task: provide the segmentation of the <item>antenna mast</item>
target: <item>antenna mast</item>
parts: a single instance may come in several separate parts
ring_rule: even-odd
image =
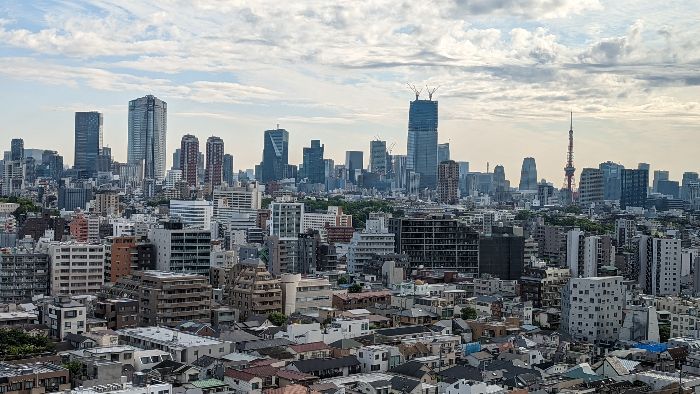
[[[407,85],[414,93],[417,101],[419,98],[419,96],[422,91],[422,87],[419,91],[413,84],[407,83]]]

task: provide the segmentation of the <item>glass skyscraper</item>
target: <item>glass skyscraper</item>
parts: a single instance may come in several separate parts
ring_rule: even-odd
[[[407,169],[420,174],[420,188],[436,189],[437,181],[437,170],[438,160],[437,156],[438,126],[438,102],[431,100],[421,100],[417,99],[410,102],[408,131],[407,148]]]
[[[521,175],[519,185],[519,191],[538,191],[537,178],[537,171],[535,159],[531,157],[526,157],[523,161],[521,169]]]
[[[288,170],[288,156],[289,134],[285,129],[279,129],[267,130],[264,133],[263,159],[261,163],[261,180],[263,183],[280,180],[286,178],[291,174],[287,174]]]
[[[97,171],[97,160],[102,148],[103,142],[103,116],[100,112],[76,112],[75,114],[74,169],[79,170],[82,175],[88,177],[94,175]]]
[[[622,172],[625,166],[609,161],[599,164],[599,168],[603,173],[603,194],[604,200],[620,200],[621,196],[621,184]]]
[[[319,140],[311,140],[311,147],[303,147],[303,167],[304,175],[308,180],[309,183],[316,184],[325,184],[325,165],[323,156],[324,154],[324,145],[321,145]]]
[[[143,164],[144,178],[163,180],[166,167],[166,145],[167,123],[167,103],[151,95],[129,101],[128,136],[128,164]]]
[[[345,165],[348,176],[347,177],[348,181],[354,184],[357,182],[357,170],[361,170],[364,168],[363,161],[363,151],[346,151],[346,158]]]

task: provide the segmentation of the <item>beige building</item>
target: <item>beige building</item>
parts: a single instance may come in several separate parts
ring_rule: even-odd
[[[273,277],[267,269],[265,263],[257,258],[253,260],[245,260],[236,265],[231,271],[226,284],[227,299],[232,307],[239,309],[242,321],[252,315],[257,314],[267,315],[273,312],[282,312],[282,291],[280,285],[280,280]]]
[[[55,242],[39,246],[45,249],[50,259],[50,295],[93,295],[100,291],[104,282],[104,267],[105,251],[103,245],[94,245],[82,243],[67,242],[61,243]]]
[[[100,215],[107,216],[119,216],[120,210],[119,195],[115,192],[103,192],[95,195],[95,199],[94,212]]]
[[[301,274],[282,274],[280,280],[281,284],[283,312],[286,316],[296,312],[307,315],[318,315],[320,308],[330,308],[332,305],[332,294],[331,285],[328,279],[323,277],[302,277]]]

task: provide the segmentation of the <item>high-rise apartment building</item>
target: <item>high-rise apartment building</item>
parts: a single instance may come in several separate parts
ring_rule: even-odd
[[[180,168],[182,172],[182,179],[188,186],[193,187],[198,186],[198,177],[199,147],[199,142],[197,137],[190,134],[186,134],[181,138],[180,159]]]
[[[206,142],[206,158],[205,183],[211,190],[215,187],[220,186],[224,178],[224,143],[222,139],[215,136],[210,136]],[[232,160],[231,162],[231,168],[232,166]]]
[[[394,234],[390,233],[386,225],[384,217],[377,217],[366,221],[364,231],[355,231],[348,247],[347,258],[347,264],[348,272],[353,273],[362,273],[365,263],[372,260],[375,256],[379,256],[393,254],[395,249],[395,239]]]
[[[579,203],[583,206],[590,206],[590,204],[602,202],[604,198],[604,190],[603,171],[599,169],[589,168],[584,168],[580,174],[579,191]]]
[[[182,222],[172,221],[164,223],[162,227],[149,229],[148,237],[154,245],[156,253],[156,269],[163,271],[198,274],[208,276],[210,265],[211,243],[211,230],[185,228]]]
[[[261,174],[256,174],[263,183],[280,180],[289,177],[288,170],[289,161],[288,163],[289,134],[286,129],[279,129],[267,130],[264,133],[264,137],[263,158],[260,166]]]
[[[325,184],[325,180],[324,153],[324,145],[321,145],[320,140],[311,140],[310,147],[303,147],[303,173],[302,178],[307,178],[307,182],[313,184]]]
[[[167,107],[167,103],[151,95],[147,95],[129,102],[128,125],[128,164],[142,164],[144,178],[160,180],[165,176],[166,164]]]
[[[33,245],[21,245],[15,248],[0,249],[0,302],[5,303],[17,303],[31,302],[33,297],[48,294],[49,286],[49,270],[50,268],[49,257],[46,253],[35,251]]]
[[[571,278],[562,291],[562,301],[560,329],[569,334],[573,339],[593,344],[606,343],[612,343],[618,340],[622,326],[623,310],[625,303],[625,294],[622,276],[611,276],[609,277],[581,278]]]
[[[264,262],[257,260],[244,260],[234,266],[226,280],[225,292],[227,295],[226,299],[229,301],[231,306],[240,310],[241,318],[243,321],[252,315],[259,314],[266,316],[273,312],[282,312],[282,290],[280,286],[280,280],[273,277],[267,269]]]
[[[438,183],[437,187],[438,201],[445,204],[454,204],[458,202],[459,198],[459,166],[457,162],[451,160],[447,160],[440,163],[438,167]]]
[[[186,227],[200,229],[209,230],[211,227],[211,221],[213,214],[213,206],[211,201],[201,200],[170,200],[169,205],[169,211],[170,217],[179,219]]]
[[[364,168],[363,157],[363,151],[346,151],[345,168],[347,172],[347,176],[346,179],[351,183],[355,184],[357,181],[357,173]]]
[[[76,112],[75,116],[74,165],[74,169],[81,171],[81,175],[88,177],[93,176],[97,171],[97,160],[102,148],[103,140],[103,116],[100,112]]]
[[[644,235],[639,238],[638,252],[639,270],[639,284],[645,294],[657,296],[679,295],[681,288],[681,266],[682,252],[680,239],[660,238]]]
[[[623,169],[621,175],[621,187],[620,208],[625,209],[628,207],[645,207],[646,203],[648,187],[648,172],[644,169]]]
[[[437,171],[438,161],[437,157],[438,133],[438,102],[431,100],[421,100],[417,99],[410,102],[408,127],[407,150],[407,170],[413,171],[420,175],[419,186],[421,188],[435,189],[437,181]]]
[[[83,243],[69,242],[50,242],[40,247],[50,256],[51,265],[50,272],[50,294],[55,296],[62,295],[93,295],[100,291],[104,282],[104,269],[105,251],[103,245],[91,245]]]
[[[531,157],[525,157],[522,164],[519,188],[520,191],[538,191],[537,180],[537,171],[535,159]]]
[[[612,237],[608,235],[599,235],[585,236],[584,232],[577,228],[570,230],[567,234],[567,266],[571,271],[571,277],[589,277],[604,276],[602,267],[614,265],[615,253],[615,248],[612,244]]]
[[[179,170],[180,168],[180,158],[181,152],[180,148],[178,148],[173,152],[172,159],[172,164],[171,169],[174,170]]]
[[[380,140],[378,139],[370,141],[370,150],[369,167],[369,171],[381,175],[386,175],[390,172],[388,166],[389,168],[389,157],[387,152],[386,141]]]

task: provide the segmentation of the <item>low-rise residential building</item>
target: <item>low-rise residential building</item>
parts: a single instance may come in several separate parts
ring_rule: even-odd
[[[79,302],[66,297],[58,297],[47,300],[41,307],[41,322],[49,327],[50,337],[62,340],[69,334],[81,334],[87,331],[87,321],[86,306]]]
[[[70,390],[70,373],[66,368],[47,362],[41,362],[25,364],[11,364],[3,362],[0,365],[0,392],[7,394],[24,394],[28,393],[37,394],[60,392],[66,390]]]
[[[331,307],[331,302],[332,294],[331,285],[328,279],[324,277],[302,277],[301,274],[282,274],[280,279],[283,310],[284,315],[289,315],[296,313],[318,316],[319,309]]]
[[[117,331],[120,343],[137,347],[144,349],[154,349],[166,351],[170,353],[175,361],[186,363],[191,363],[201,357],[206,356],[217,358],[223,357],[233,351],[232,343],[227,341],[223,341],[210,337],[206,337],[190,334],[164,327],[152,327],[127,328]]]
[[[333,293],[333,299],[332,306],[337,309],[344,310],[359,309],[376,306],[374,304],[385,304],[387,305],[391,303],[391,293],[388,291],[368,291],[370,292],[350,293]]]

